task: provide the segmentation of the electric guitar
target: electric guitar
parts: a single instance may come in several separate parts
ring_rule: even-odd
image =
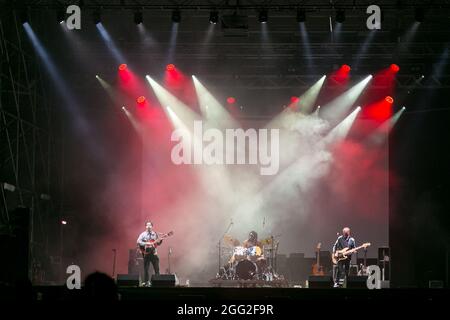
[[[323,266],[320,265],[320,255],[321,243],[318,243],[316,250],[317,254],[316,262],[312,267],[312,275],[321,276],[323,276],[324,275]]]
[[[364,244],[358,247],[352,249],[346,248],[337,251],[333,254],[331,256],[333,264],[337,264],[340,261],[345,260],[349,257],[347,256],[351,254],[354,252],[363,248],[366,248],[372,244],[368,243],[364,243]]]
[[[155,252],[156,247],[157,247],[161,244],[163,239],[167,238],[173,235],[175,233],[172,231],[168,232],[170,233],[164,234],[157,239],[152,239],[145,243],[145,245],[139,245],[139,248],[142,254],[145,255],[150,254]]]

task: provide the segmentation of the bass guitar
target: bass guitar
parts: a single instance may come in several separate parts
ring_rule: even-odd
[[[372,244],[369,243],[364,243],[364,244],[358,247],[352,249],[346,248],[337,251],[333,254],[331,256],[333,264],[337,264],[339,261],[346,260],[350,254],[351,254],[354,252],[363,248],[366,248]]]

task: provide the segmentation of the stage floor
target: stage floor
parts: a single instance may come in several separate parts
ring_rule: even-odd
[[[414,289],[410,288],[398,289],[382,289],[378,290],[338,288],[328,289],[294,288],[222,288],[200,287],[169,287],[165,288],[127,287],[118,287],[119,299],[123,301],[144,300],[167,301],[209,302],[232,301],[276,301],[280,302],[305,301],[369,301],[373,302],[392,301],[407,301],[411,302],[430,301],[448,301],[449,289]],[[16,297],[22,298],[24,297],[42,301],[84,300],[84,290],[69,290],[63,286],[34,286],[31,295],[23,291],[17,292],[13,290],[2,290],[0,295],[1,299],[10,299]]]

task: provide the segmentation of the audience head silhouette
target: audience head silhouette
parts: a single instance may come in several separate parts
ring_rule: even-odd
[[[87,299],[100,300],[118,300],[118,296],[117,287],[114,281],[114,279],[104,273],[98,272],[94,272],[86,277],[84,287],[84,294]]]

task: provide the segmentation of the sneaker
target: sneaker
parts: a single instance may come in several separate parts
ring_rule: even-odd
[[[338,288],[341,286],[337,283],[334,283],[334,287],[333,285],[334,288]]]

